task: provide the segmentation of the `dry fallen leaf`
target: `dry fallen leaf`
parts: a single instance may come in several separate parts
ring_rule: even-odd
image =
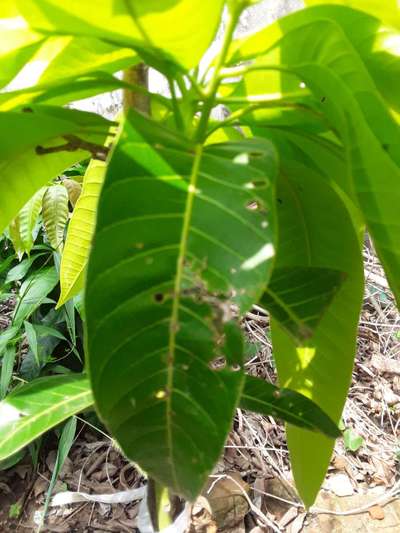
[[[377,370],[382,373],[388,373],[393,374],[400,375],[400,361],[394,360],[395,359],[390,359],[381,355],[375,354],[371,360],[371,365]]]
[[[353,495],[354,491],[352,484],[349,478],[346,474],[340,473],[339,474],[335,474],[329,477],[325,483],[323,487],[333,493],[340,497],[349,496]]]
[[[370,517],[374,520],[383,520],[385,517],[384,509],[380,506],[378,505],[374,505],[374,506],[370,508],[368,512],[369,512]]]

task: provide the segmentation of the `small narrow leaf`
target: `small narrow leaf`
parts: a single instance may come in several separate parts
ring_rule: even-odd
[[[69,210],[68,209],[68,190],[62,185],[57,184],[47,188],[43,198],[43,221],[48,239],[51,245],[55,250],[62,251],[63,245],[65,227],[67,223]]]
[[[6,396],[12,377],[16,355],[16,345],[9,345],[5,350],[1,365],[0,386],[0,401]]]
[[[275,418],[279,418],[295,426],[314,431],[320,432],[331,438],[336,438],[341,435],[340,431],[334,422],[323,412],[321,408],[308,398],[299,393],[289,389],[277,387],[259,378],[250,376],[246,376],[245,384],[241,397],[239,407],[264,415],[270,415]]]
[[[47,431],[56,426],[71,416],[91,406],[93,401],[89,383],[86,377],[82,375],[71,375],[69,376],[57,376],[40,378],[12,391],[0,404],[0,460],[6,459]]]

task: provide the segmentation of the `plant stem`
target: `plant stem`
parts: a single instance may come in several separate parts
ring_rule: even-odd
[[[196,142],[203,142],[206,136],[207,128],[210,115],[215,103],[216,96],[220,82],[220,71],[224,65],[233,36],[240,13],[240,9],[238,7],[228,10],[228,18],[225,32],[219,55],[217,57],[214,72],[209,84],[205,91],[206,97],[202,111],[200,121],[196,133]]]
[[[123,105],[125,113],[127,113],[129,109],[135,109],[145,114],[150,115],[150,102],[148,94],[146,94],[148,86],[148,68],[145,64],[141,63],[124,71],[124,81],[133,86],[141,86],[146,90],[143,92],[133,91],[128,89],[124,89],[123,98]]]

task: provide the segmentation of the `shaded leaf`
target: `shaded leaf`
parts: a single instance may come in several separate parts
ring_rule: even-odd
[[[270,415],[275,418],[279,418],[298,427],[323,433],[329,437],[334,438],[339,437],[341,433],[336,425],[322,410],[322,409],[308,398],[292,390],[277,387],[270,383],[259,378],[250,376],[246,376],[245,384],[241,397],[239,407],[264,415]]]
[[[9,345],[5,350],[3,355],[1,367],[0,382],[0,401],[6,396],[12,377],[16,355],[16,345]]]
[[[0,460],[6,459],[47,431],[51,429],[71,416],[89,407],[93,402],[89,383],[85,375],[72,375],[68,376],[57,376],[40,378],[13,391],[0,404]]]
[[[126,123],[109,165],[99,201],[96,231],[89,262],[85,295],[85,305],[90,376],[98,411],[103,421],[117,439],[125,454],[174,492],[192,499],[198,494],[222,449],[239,396],[244,374],[237,364],[219,369],[213,367],[214,358],[232,353],[223,346],[224,325],[231,301],[236,301],[244,311],[261,295],[271,270],[275,235],[274,182],[276,170],[276,155],[270,143],[254,139],[202,147],[193,145],[171,132],[133,112]],[[229,338],[239,335],[230,327]]]
[[[55,267],[48,267],[34,273],[23,282],[20,288],[13,316],[13,324],[21,325],[23,321],[31,315],[36,308],[40,306],[47,296],[56,285],[58,281],[58,276]]]
[[[339,271],[325,268],[296,266],[297,267],[284,267],[274,270],[270,281],[262,298],[261,303],[279,323],[283,327],[292,335],[300,341],[312,336],[324,313],[339,289],[344,279],[344,274]]]
[[[359,227],[355,228],[350,215],[340,198],[319,173],[300,163],[284,159],[282,163],[281,177],[277,196],[280,200],[278,212],[280,225],[279,244],[277,255],[277,267],[314,266],[342,271],[346,277],[316,328],[312,337],[302,342],[298,341],[281,326],[278,320],[272,318],[271,325],[273,347],[280,385],[301,393],[310,398],[334,421],[339,421],[347,394],[355,355],[357,328],[363,292],[363,272],[359,236]],[[312,505],[327,470],[334,443],[322,435],[317,435],[289,425],[287,429],[288,443],[296,485],[303,500],[307,506]]]

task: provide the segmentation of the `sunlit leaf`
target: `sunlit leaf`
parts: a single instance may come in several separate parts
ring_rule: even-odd
[[[73,375],[69,376],[57,376],[40,378],[18,388],[8,395],[0,404],[0,460],[6,459],[47,431],[59,424],[71,416],[89,407],[93,401],[89,383],[86,377],[82,375]]]
[[[106,169],[105,164],[100,161],[92,160],[89,165],[84,178],[82,192],[78,200],[69,223],[65,245],[61,259],[60,276],[61,293],[57,306],[63,305],[66,301],[75,296],[82,290],[85,270],[88,259],[92,236],[93,236],[98,200]]]

